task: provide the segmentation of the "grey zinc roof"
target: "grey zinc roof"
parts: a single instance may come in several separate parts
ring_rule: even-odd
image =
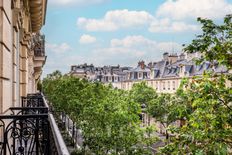
[[[164,66],[166,61],[162,61],[164,60],[158,62],[154,65],[154,69],[160,69]]]
[[[194,73],[192,74],[195,75],[201,75],[205,72],[203,71],[212,71],[212,68],[210,66],[210,62],[206,62],[208,61],[204,62],[201,64],[195,65],[197,64],[194,65],[195,69]]]
[[[168,66],[170,67],[165,67],[165,68],[164,72],[163,77],[178,77],[179,69],[179,67],[175,66],[171,67],[173,66]]]
[[[186,65],[185,68],[185,72],[190,73],[192,73],[193,65]]]
[[[159,76],[160,72],[160,71],[155,69],[154,72],[154,78],[157,78]]]
[[[78,68],[74,71],[77,73],[85,73],[85,70],[82,68]]]
[[[166,61],[162,60],[163,61],[159,61],[155,63],[154,64],[154,68],[153,66],[154,72],[154,78],[158,78],[163,76],[162,73],[163,75],[166,64]]]
[[[197,64],[193,61],[189,61],[186,59],[180,59],[175,62],[176,63],[168,64],[167,61],[163,60],[157,62],[153,62],[153,64],[148,66],[143,69],[139,66],[135,68],[129,67],[109,66],[97,67],[85,65],[82,65],[76,66],[76,70],[71,72],[71,74],[87,74],[89,75],[94,74],[97,76],[112,76],[112,75],[116,76],[125,77],[133,72],[149,72],[152,70],[154,74],[152,78],[156,79],[157,78],[162,78],[178,77],[179,75],[180,70],[180,66],[185,66],[185,73],[189,76],[202,75],[206,70],[208,71],[212,71],[212,70],[217,73],[223,73],[228,72],[228,69],[224,66],[219,65],[218,62],[215,61],[211,63],[207,61],[204,62],[200,64]]]
[[[135,72],[150,72],[150,69],[147,67],[146,66],[143,70],[141,67],[137,67],[133,69],[130,71]]]
[[[224,66],[218,66],[215,68],[215,72],[218,73],[224,73],[228,71],[228,69]]]

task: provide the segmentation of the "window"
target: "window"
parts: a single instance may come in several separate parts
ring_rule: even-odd
[[[165,90],[165,82],[163,82],[163,90]]]
[[[139,78],[142,78],[142,73],[139,73]]]
[[[134,79],[137,79],[138,77],[138,73],[136,71],[134,74]]]
[[[144,72],[143,75],[143,79],[146,79],[147,77],[147,72]]]
[[[170,81],[168,81],[168,90],[170,90]]]
[[[172,85],[174,91],[176,89],[175,86],[175,81],[173,81],[172,83],[173,87]]]

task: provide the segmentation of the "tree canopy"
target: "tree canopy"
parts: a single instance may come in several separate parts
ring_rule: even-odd
[[[93,83],[85,80],[67,76],[58,76],[55,72],[43,80],[44,92],[49,100],[57,111],[63,111],[71,117],[82,131],[82,135],[84,139],[83,151],[87,148],[93,153],[98,154],[108,154],[109,152],[112,154],[151,154],[151,152],[148,148],[151,144],[155,142],[156,138],[146,136],[147,129],[141,128],[141,122],[139,115],[141,112],[141,106],[135,99],[131,98],[130,93],[127,91],[116,89],[98,82]]]
[[[171,139],[170,143],[160,150],[165,154],[209,154],[222,155],[231,153],[232,145],[232,89],[230,85],[231,81],[231,74],[216,74],[212,72],[205,72],[203,77],[195,77],[191,80],[183,82],[176,94],[175,95],[175,103],[177,103],[177,114],[185,123],[180,126],[176,126],[169,128],[169,132],[173,133],[175,136]],[[197,19],[202,25],[203,34],[197,36],[197,38],[192,41],[192,43],[185,48],[186,51],[191,53],[198,52],[202,53],[201,59],[197,62],[208,61],[215,62],[225,66],[230,70],[232,67],[232,24],[232,15],[227,15],[224,19],[224,23],[221,25],[216,25],[212,20],[199,18]]]

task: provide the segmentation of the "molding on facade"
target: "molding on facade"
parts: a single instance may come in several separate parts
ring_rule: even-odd
[[[31,21],[32,31],[34,32],[38,32],[45,23],[46,10],[47,4],[47,0],[34,0],[29,2],[30,7]]]

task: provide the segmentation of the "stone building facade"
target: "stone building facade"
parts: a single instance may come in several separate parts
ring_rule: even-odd
[[[5,113],[9,107],[20,106],[20,98],[27,95],[29,93],[33,93],[37,91],[37,84],[39,80],[42,70],[42,68],[46,60],[44,48],[44,36],[40,34],[40,28],[44,25],[45,21],[46,10],[47,4],[47,0],[0,0],[0,113]]]
[[[206,61],[201,64],[197,65],[193,59],[201,57],[199,53],[195,53],[191,54],[181,53],[180,55],[174,54],[164,53],[163,58],[159,61],[151,62],[146,65],[144,61],[139,61],[137,66],[135,68],[131,67],[110,66],[96,67],[93,65],[81,64],[83,65],[75,65],[71,66],[71,70],[68,74],[81,78],[85,78],[91,81],[98,81],[102,82],[106,84],[111,83],[113,87],[126,90],[130,90],[134,84],[142,81],[146,81],[147,85],[155,89],[159,93],[174,93],[178,88],[183,78],[191,78],[195,76],[201,76],[206,71],[212,71],[221,74],[225,74],[230,73],[226,67],[220,65],[216,62],[208,62]],[[232,84],[228,83],[227,85],[229,86]]]
[[[156,62],[152,62],[142,68],[140,66],[139,70],[138,67],[129,71],[128,74],[130,74],[134,75],[134,70],[138,70],[142,73],[144,72],[146,67],[147,73],[145,74],[149,75],[142,78],[137,77],[137,76],[133,78],[129,78],[126,80],[112,83],[113,86],[118,88],[120,89],[129,90],[132,88],[133,84],[138,83],[142,81],[146,81],[147,85],[152,87],[153,88],[158,92],[156,93],[175,93],[178,88],[183,78],[190,78],[190,79],[195,76],[202,76],[202,74],[206,71],[212,71],[219,74],[225,74],[229,73],[228,69],[226,67],[219,65],[216,61],[214,62],[204,62],[198,65],[194,62],[193,58],[195,58],[199,57],[199,53],[191,54],[185,54],[183,53],[179,55],[173,54],[164,53],[163,58],[162,60]],[[229,82],[227,85],[230,86]]]
[[[74,76],[78,78],[84,78],[90,81],[97,81],[105,83],[111,83],[123,81],[127,79],[128,74],[127,74],[131,67],[120,67],[119,65],[117,66],[111,66],[95,67],[93,64],[89,65],[85,63],[85,64],[76,65],[72,65],[71,67],[71,71],[67,74]]]

